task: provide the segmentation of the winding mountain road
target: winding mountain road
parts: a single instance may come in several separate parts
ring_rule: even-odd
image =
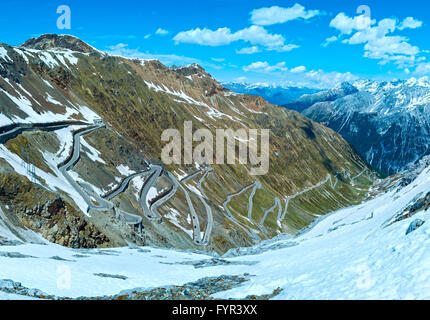
[[[161,206],[173,197],[176,193],[179,187],[179,184],[174,176],[170,172],[166,171],[167,178],[169,179],[172,185],[171,189],[169,191],[165,196],[161,197],[154,202],[150,207],[150,210],[159,216],[161,216],[158,212],[158,208]]]
[[[89,124],[85,122],[79,121],[62,121],[58,122],[36,123],[16,123],[0,127],[0,144],[4,144],[9,140],[14,138],[25,131],[53,131],[61,129],[68,127],[72,125],[84,125],[88,126]]]
[[[198,183],[198,188],[203,196],[204,198],[208,199],[208,198],[205,193],[202,186],[203,181],[206,179],[209,174],[209,173],[213,172],[213,170],[212,168],[208,168],[199,180]]]
[[[283,214],[282,215],[280,220],[281,222],[284,221],[285,217],[286,216],[289,203],[289,201],[303,194],[313,190],[320,187],[326,183],[331,180],[331,176],[332,175],[328,174],[326,179],[320,182],[313,186],[307,188],[293,195],[286,197],[286,202]]]
[[[77,191],[88,205],[88,212],[90,209],[104,211],[114,210],[116,216],[122,218],[128,225],[137,225],[140,234],[142,230],[142,217],[129,213],[123,211],[115,207],[113,203],[103,198],[91,189],[86,191],[69,175],[68,171],[72,170],[80,158],[81,147],[80,138],[83,135],[87,134],[104,127],[104,124],[99,124],[77,132],[73,136],[73,143],[72,152],[68,159],[64,162],[59,164],[58,168],[60,172],[71,186]],[[94,199],[97,204],[92,201],[91,197]],[[91,198],[88,194],[90,192]]]
[[[261,240],[261,238],[257,236],[251,228],[249,230],[240,223],[233,215],[230,211],[228,207],[228,203],[230,202],[232,198],[238,196],[249,189],[255,186],[256,182],[255,182],[242,188],[238,191],[232,194],[228,195],[226,200],[224,201],[223,206],[225,211],[228,218],[239,227],[255,242],[257,242]]]
[[[35,123],[16,123],[6,126],[0,127],[0,143],[3,144],[21,134],[25,131],[54,131],[74,125],[84,125],[88,127],[87,129],[80,129],[73,137],[73,147],[71,155],[63,162],[58,165],[58,169],[65,179],[81,196],[88,205],[88,209],[105,210],[115,209],[112,203],[105,200],[88,187],[87,190],[98,205],[94,203],[89,195],[83,189],[68,173],[76,164],[79,161],[81,148],[80,141],[80,137],[104,126],[104,124],[94,125],[80,121],[61,121],[59,122]],[[141,217],[120,211],[118,214],[129,224],[136,225],[141,229],[142,218]]]
[[[266,227],[265,229],[264,223],[267,217],[270,212],[274,211],[275,208],[278,207],[278,217],[280,216],[282,211],[282,207],[281,202],[279,198],[275,198],[274,205],[266,210],[265,211],[263,216],[259,223],[261,227],[265,230],[266,233],[268,233]]]
[[[150,170],[148,168],[147,170],[136,173],[133,174],[124,178],[117,187],[103,196],[101,197],[107,200],[111,200],[112,199],[127,189],[131,181],[132,180],[137,177],[141,176],[145,174]]]
[[[190,196],[188,190],[187,190],[180,184],[179,183],[179,188],[185,193],[186,199],[188,205],[190,210],[193,227],[193,241],[198,244],[202,244],[202,241],[200,227],[199,219],[198,218]]]
[[[213,216],[211,207],[208,204],[205,198],[207,198],[203,191],[202,184],[205,179],[209,173],[213,171],[210,167],[205,169],[201,169],[190,175],[182,179],[181,178],[181,182],[186,185],[186,183],[200,174],[202,175],[197,184],[198,189],[201,194],[195,193],[204,206],[206,211],[207,219],[207,224],[205,229],[204,236],[198,240],[202,245],[206,245],[210,242],[210,237],[213,227]],[[197,223],[193,223],[193,230],[197,229],[200,233],[200,226],[197,215],[196,217]],[[189,196],[189,191],[182,189],[186,194],[187,200]],[[194,207],[191,210],[191,206],[190,208],[191,212],[195,212]]]
[[[92,126],[85,130],[78,132],[73,135],[73,144],[71,156],[64,162],[59,164],[58,168],[61,173],[68,182],[81,196],[87,204],[89,209],[102,210],[110,210],[113,208],[113,204],[99,197],[95,199],[100,205],[95,205],[91,198],[75,180],[69,175],[68,171],[72,170],[80,158],[81,147],[80,140],[81,136],[92,132],[102,127],[103,126]]]
[[[82,128],[73,134],[73,147],[70,156],[63,162],[58,165],[58,169],[68,183],[79,193],[90,209],[104,211],[113,210],[117,217],[122,218],[127,224],[137,225],[140,231],[142,227],[142,217],[122,211],[109,201],[126,190],[131,180],[139,176],[150,173],[140,192],[140,203],[146,217],[152,221],[162,222],[162,218],[157,209],[164,204],[175,195],[178,189],[183,190],[190,210],[193,227],[193,239],[196,244],[205,245],[209,243],[213,225],[213,217],[211,208],[206,201],[207,197],[202,187],[203,182],[212,170],[211,168],[201,169],[178,181],[170,172],[164,170],[161,166],[149,164],[147,169],[124,178],[116,188],[103,196],[97,194],[91,187],[84,184],[80,185],[71,177],[69,173],[80,159],[81,148],[80,137],[104,127],[104,123],[94,124],[78,121],[64,121],[60,122],[36,123],[17,123],[0,127],[0,143],[3,144],[25,131],[54,131],[74,125],[84,125],[88,128]],[[286,216],[290,200],[330,182],[331,188],[335,189],[338,182],[338,175],[343,174],[345,178],[349,178],[352,185],[362,174],[368,174],[366,169],[353,178],[344,169],[335,176],[337,180],[333,183],[332,175],[328,174],[326,179],[293,195],[285,198],[285,206],[283,212],[280,199],[276,198],[273,206],[266,210],[258,225],[267,234],[264,223],[268,215],[278,207],[278,220],[283,221]],[[244,227],[230,212],[228,205],[232,198],[239,195],[252,187],[252,191],[249,197],[247,216],[251,223],[255,223],[252,218],[253,200],[257,189],[261,188],[261,184],[257,181],[228,196],[223,205],[227,217],[243,230],[254,241],[262,240],[252,229]],[[200,193],[194,192],[205,207],[208,222],[203,237],[200,228],[200,223],[189,193],[190,191],[186,183],[201,174],[201,176],[197,183],[197,187]],[[172,185],[170,189],[154,198],[155,202],[149,203],[148,193],[164,171]]]
[[[145,215],[149,220],[156,221],[161,223],[162,219],[161,215],[157,212],[153,212],[151,209],[151,204],[149,203],[148,194],[150,190],[153,186],[156,181],[161,175],[163,168],[157,165],[150,165],[150,176],[146,179],[140,192],[140,203]]]
[[[248,219],[253,222],[252,214],[253,208],[253,199],[257,190],[257,189],[261,189],[262,187],[261,183],[258,181],[257,180],[254,184],[253,188],[249,197],[248,206]]]
[[[72,125],[84,125],[87,127],[78,130],[73,135],[73,144],[71,152],[67,159],[57,166],[61,174],[67,182],[83,199],[88,207],[87,211],[92,210],[106,211],[113,210],[116,217],[121,219],[130,225],[137,225],[139,230],[142,231],[142,217],[137,215],[125,212],[116,207],[110,200],[111,200],[127,189],[132,179],[150,172],[148,179],[146,179],[140,193],[140,203],[146,217],[152,221],[162,222],[162,218],[157,209],[174,196],[179,188],[184,191],[191,214],[193,226],[193,239],[195,243],[200,245],[209,243],[210,236],[213,226],[212,212],[210,207],[202,196],[198,195],[205,207],[208,217],[208,223],[202,240],[199,221],[190,197],[188,190],[183,187],[170,172],[164,171],[161,166],[148,164],[148,169],[144,171],[133,174],[124,178],[115,189],[109,192],[103,196],[96,193],[91,186],[85,183],[79,184],[71,177],[69,173],[80,160],[81,152],[81,145],[80,138],[84,135],[88,134],[105,126],[103,123],[94,124],[78,121],[64,121],[62,122],[36,123],[18,123],[0,127],[0,143],[3,144],[16,137],[24,131],[53,131],[66,128]],[[152,203],[149,203],[148,194],[151,189],[163,172],[165,172],[172,185],[167,193],[163,194]],[[201,184],[212,169],[207,169],[198,183],[199,190],[204,194]],[[184,183],[201,173],[201,169],[180,182]]]

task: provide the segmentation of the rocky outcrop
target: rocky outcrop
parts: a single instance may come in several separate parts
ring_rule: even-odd
[[[46,34],[36,38],[32,38],[26,41],[22,46],[26,48],[39,50],[60,49],[66,49],[78,52],[89,53],[96,52],[96,50],[84,42],[77,38],[72,36],[66,35]]]
[[[407,235],[411,233],[421,227],[421,226],[426,222],[420,219],[416,219],[410,224],[406,232],[406,236]]]
[[[49,241],[68,247],[75,248],[94,248],[109,244],[109,239],[102,233],[80,216],[76,216],[69,213],[67,206],[62,198],[57,198],[47,202],[43,205],[39,205],[31,209],[26,209],[24,217],[20,212],[21,219],[26,222],[25,225],[31,229],[38,232]]]
[[[110,239],[96,228],[92,223],[87,221],[82,214],[77,211],[61,197],[38,187],[30,183],[26,178],[16,175],[5,175],[0,177],[0,201],[9,208],[9,214],[14,222],[20,226],[28,228],[43,236],[48,241],[72,248],[88,248],[105,247],[110,245]]]

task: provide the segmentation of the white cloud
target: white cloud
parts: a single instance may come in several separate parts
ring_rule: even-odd
[[[267,61],[263,62],[262,61],[258,61],[251,64],[247,66],[243,67],[243,70],[247,72],[252,71],[257,72],[270,73],[276,71],[287,71],[288,69],[285,62],[281,62],[275,65],[270,65]]]
[[[251,12],[251,22],[256,25],[261,25],[265,26],[282,23],[298,19],[302,19],[306,20],[318,15],[322,13],[318,10],[307,10],[301,5],[296,3],[294,6],[287,8],[277,6],[273,6],[269,8],[264,8],[256,9]]]
[[[338,30],[343,34],[351,34],[353,30],[363,30],[368,28],[376,22],[376,20],[372,20],[371,18],[364,15],[356,16],[352,18],[348,17],[342,12],[337,15],[334,19],[332,19],[329,25],[334,28]]]
[[[321,45],[325,47],[326,47],[331,43],[335,42],[339,39],[338,38],[337,36],[333,36],[328,38],[327,38],[323,44]]]
[[[282,80],[278,83],[285,86],[304,87],[323,89],[332,88],[341,83],[346,81],[351,82],[358,80],[359,77],[348,72],[344,73],[336,72],[326,72],[322,70],[315,70],[305,71],[308,69],[304,66],[300,66],[290,69],[287,67],[285,62],[281,62],[274,65],[269,64],[267,61],[258,61],[242,68],[246,72],[255,72],[265,74],[267,78],[272,80],[276,78]]]
[[[167,65],[177,64],[180,65],[193,63],[204,64],[200,60],[188,57],[171,54],[153,54],[146,52],[140,52],[139,49],[134,49],[128,48],[128,44],[120,43],[114,46],[110,46],[108,51],[106,51],[109,55],[120,56],[128,58],[137,59],[151,59],[158,60]]]
[[[296,67],[290,70],[291,73],[301,73],[306,71],[306,67],[304,66],[300,66]]]
[[[326,88],[332,88],[340,83],[345,82],[351,82],[355,81],[359,79],[359,77],[348,72],[344,73],[334,72],[326,72],[320,69],[321,70],[312,70],[306,73],[303,81],[310,87],[323,89]]]
[[[161,28],[158,28],[155,33],[155,34],[160,35],[166,35],[170,32],[166,30]]]
[[[423,22],[412,17],[406,17],[398,28],[399,30],[410,29],[415,29],[420,28],[423,24]]]
[[[128,45],[129,44],[119,43],[118,44],[114,46],[110,46],[109,49],[114,50],[120,50],[127,47]]]
[[[236,50],[236,53],[239,54],[252,54],[256,53],[261,52],[259,48],[260,47],[254,46],[250,47],[248,47],[240,49],[241,50]]]
[[[351,18],[340,12],[330,23],[330,26],[340,31],[339,38],[348,35],[342,42],[351,45],[364,44],[364,57],[379,60],[379,64],[393,63],[397,65],[401,68],[411,67],[424,58],[418,57],[421,52],[419,47],[411,45],[408,38],[397,35],[391,35],[397,30],[403,30],[407,28],[415,29],[421,26],[422,22],[410,17],[406,18],[400,24],[396,18],[389,18],[380,20],[379,22],[363,15]],[[330,37],[324,45],[328,45]]]
[[[179,32],[173,39],[177,43],[190,43],[208,46],[216,46],[227,45],[234,41],[232,38],[233,36],[229,28],[223,27],[225,28],[220,28],[215,31],[206,28],[202,29],[198,28],[186,31]]]
[[[248,42],[254,46],[258,45],[263,46],[266,50],[282,52],[290,51],[300,46],[293,44],[286,44],[285,38],[279,34],[271,34],[264,27],[254,25],[247,28],[242,29],[236,32],[232,33],[230,29],[226,27],[218,29],[214,31],[206,28],[202,29],[198,28],[186,31],[179,32],[174,38],[176,44],[181,43],[189,43],[207,46],[217,46],[228,45],[233,42],[240,41]]]
[[[248,78],[244,76],[240,76],[242,77],[238,77],[234,79],[234,81],[239,82],[244,82],[248,80]]]
[[[144,37],[144,39],[149,39],[151,36],[151,34],[146,34]]]
[[[423,63],[418,64],[417,69],[416,67],[415,73],[421,75],[430,74],[430,63],[428,62],[421,62]]]

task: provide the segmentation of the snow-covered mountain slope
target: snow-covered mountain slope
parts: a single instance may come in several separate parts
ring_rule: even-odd
[[[251,84],[243,82],[220,82],[223,86],[237,93],[244,94],[257,95],[262,97],[269,102],[273,104],[282,106],[287,104],[306,94],[312,94],[318,92],[319,90],[310,88],[302,87],[283,86],[277,85],[273,85],[265,83],[257,83]],[[300,112],[301,110],[294,108],[289,108]]]
[[[430,153],[430,81],[427,77],[419,79],[400,80],[388,82],[362,81],[354,83],[354,87],[360,90],[332,99],[317,100],[302,113],[314,120],[324,124],[341,134],[371,165],[387,174],[403,171],[411,163]],[[311,97],[317,97],[320,93]]]
[[[140,292],[162,292],[161,299],[171,298],[168,287],[188,284],[188,293],[197,285],[189,283],[197,281],[199,292],[210,291],[211,283],[201,278],[210,277],[229,283],[233,275],[243,278],[241,283],[228,288],[213,290],[209,297],[220,298],[244,298],[251,295],[267,295],[275,299],[430,299],[430,225],[428,209],[430,205],[430,167],[426,161],[412,171],[414,179],[405,184],[396,183],[387,188],[386,181],[380,181],[380,191],[369,200],[359,205],[337,211],[318,219],[308,228],[295,237],[283,235],[248,248],[233,249],[221,257],[200,253],[161,249],[132,247],[105,250],[101,249],[85,250],[70,249],[51,244],[47,245],[12,243],[3,239],[0,250],[0,293],[2,298],[17,298],[16,294],[23,294],[38,298],[49,295],[64,297],[83,297],[121,294],[122,299]],[[29,290],[29,288],[43,290],[44,294]],[[181,291],[179,296],[193,298]],[[398,176],[397,182],[401,182],[403,176]]]

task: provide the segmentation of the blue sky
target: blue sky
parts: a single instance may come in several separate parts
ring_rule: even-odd
[[[225,81],[267,82],[288,85],[319,87],[330,87],[339,81],[362,78],[379,79],[407,78],[425,76],[430,73],[430,45],[426,39],[430,39],[430,4],[421,0],[396,1],[370,0],[356,1],[342,0],[299,0],[295,1],[249,0],[213,0],[101,1],[44,1],[36,4],[32,1],[2,1],[2,14],[0,18],[0,42],[18,46],[28,39],[45,33],[72,34],[101,50],[124,56],[158,59],[169,65],[180,65],[195,62],[199,63],[218,79]],[[57,29],[57,8],[61,4],[71,8],[71,30],[61,30]],[[357,11],[359,5],[365,5],[361,10]]]

